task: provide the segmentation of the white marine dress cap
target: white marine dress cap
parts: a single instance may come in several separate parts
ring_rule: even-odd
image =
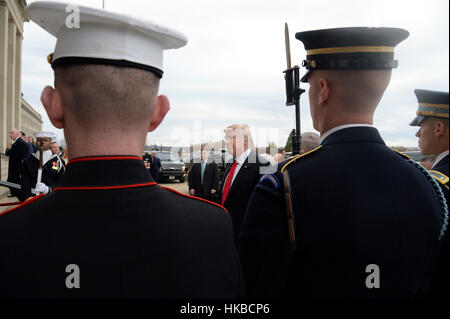
[[[26,8],[26,12],[29,18],[58,39],[53,53],[49,57],[49,62],[53,68],[64,65],[83,64],[103,64],[144,69],[154,73],[161,79],[163,72],[163,50],[183,47],[187,42],[186,36],[179,32],[158,24],[132,17],[99,9],[68,3],[44,1],[39,1],[29,4]],[[79,24],[74,17],[79,14]]]
[[[48,131],[41,131],[34,133],[35,138],[43,138],[45,137],[53,139],[55,136],[56,135],[52,132]]]

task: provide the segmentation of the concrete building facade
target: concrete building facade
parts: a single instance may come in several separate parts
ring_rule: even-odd
[[[24,28],[24,23],[29,21],[25,13],[26,0],[0,0],[0,152],[4,152],[7,145],[10,141],[8,133],[11,128],[16,128],[30,135],[42,129],[42,116],[34,110],[32,106],[23,99],[21,88],[22,58],[22,47]],[[7,171],[7,156],[1,156],[1,179],[6,180],[5,175]],[[5,187],[0,187],[0,198],[2,192]]]

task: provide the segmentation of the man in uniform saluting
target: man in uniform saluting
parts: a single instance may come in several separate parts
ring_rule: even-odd
[[[55,74],[55,88],[47,86],[42,93],[41,100],[53,125],[64,130],[70,158],[60,185],[44,197],[38,196],[15,209],[5,212],[0,218],[0,297],[16,298],[236,298],[243,294],[238,257],[235,249],[231,219],[222,207],[158,186],[147,172],[141,157],[147,133],[156,129],[170,109],[168,98],[157,94],[162,71],[163,50],[183,47],[188,41],[183,34],[160,25],[97,9],[79,6],[80,28],[65,27],[68,5],[54,2],[34,2],[25,9],[30,19],[58,38],[55,50],[49,60]]]
[[[441,219],[445,218],[446,209],[437,194],[439,187],[428,173],[404,156],[388,148],[373,125],[374,112],[390,80],[391,70],[398,64],[394,59],[394,47],[408,36],[407,30],[392,28],[337,28],[296,33],[296,38],[303,42],[308,55],[303,64],[308,69],[301,81],[309,83],[310,110],[314,128],[321,133],[321,145],[313,151],[300,155],[280,164],[278,172],[262,177],[249,202],[240,240],[241,260],[249,295],[253,297],[320,298],[409,298],[426,291],[443,229]],[[419,188],[421,196],[412,196]],[[288,218],[288,211],[294,218]]]

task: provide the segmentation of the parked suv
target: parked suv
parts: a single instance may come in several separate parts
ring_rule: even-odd
[[[179,157],[176,153],[172,153],[168,151],[161,151],[156,153],[161,162],[161,167],[159,175],[159,180],[179,180],[180,183],[183,183],[185,180],[185,165],[180,161]]]

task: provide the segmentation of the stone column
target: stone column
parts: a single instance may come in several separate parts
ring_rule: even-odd
[[[6,125],[7,111],[6,113],[7,97],[7,78],[8,46],[8,8],[4,5],[0,5],[0,151],[4,152],[7,144],[8,134],[8,129]]]
[[[16,36],[16,59],[15,64],[16,62],[15,79],[15,96],[14,119],[14,125],[17,129],[22,130],[22,124],[21,113],[22,115],[21,106],[22,95],[21,88],[22,56],[22,42],[23,38],[19,31]]]
[[[16,38],[17,28],[14,21],[9,21],[8,30],[8,52],[7,81],[7,122],[6,124],[8,129],[13,128],[21,129],[19,127],[15,127],[15,122],[14,117],[15,113],[16,101],[16,62],[15,64],[16,56]]]

